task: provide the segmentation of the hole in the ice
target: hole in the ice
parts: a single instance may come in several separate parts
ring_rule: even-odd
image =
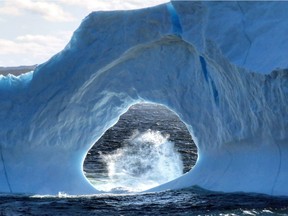
[[[197,159],[197,149],[185,125],[175,113],[163,106],[149,103],[141,103],[133,106],[124,114],[120,118],[118,122],[104,134],[90,150],[87,155],[84,164],[84,172],[89,181],[93,184],[95,188],[101,191],[117,193],[118,192],[138,192],[147,190],[174,179],[189,171],[195,163]]]

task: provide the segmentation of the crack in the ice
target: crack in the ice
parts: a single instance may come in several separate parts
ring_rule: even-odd
[[[237,2],[237,4],[242,14],[242,18],[241,22],[242,20],[243,31],[244,35],[249,43],[249,46],[246,53],[245,57],[243,61],[243,66],[245,65],[250,51],[252,44],[252,42],[247,33],[246,30],[245,26],[246,26],[244,19],[245,15],[243,8],[241,7],[239,2]]]
[[[225,149],[228,155],[229,155],[229,159],[228,163],[221,176],[224,176],[225,178],[225,175],[228,171],[232,163],[233,159],[232,153],[227,149]]]
[[[183,32],[182,27],[179,16],[176,10],[171,2],[167,4],[167,9],[170,14],[171,18],[171,20],[173,27],[173,33],[178,36],[181,37],[182,33]]]
[[[201,65],[205,80],[206,80],[207,83],[208,81],[208,72],[206,64],[206,62],[203,56],[199,56],[199,58]]]
[[[279,160],[277,171],[273,184],[271,191],[272,196],[274,193],[275,187],[277,182],[279,178],[282,165],[282,153],[280,145],[277,143],[276,144],[278,150]]]
[[[204,76],[205,79],[207,83],[209,83],[211,87],[214,100],[215,103],[218,107],[219,103],[219,93],[216,87],[215,83],[211,77],[207,69],[207,65],[204,57],[203,56],[199,56],[199,58],[202,69]]]
[[[0,153],[1,159],[3,166],[4,173],[5,177],[9,190],[10,193],[12,193],[12,191],[8,176],[7,171],[5,164],[5,163],[4,159],[1,144],[0,146]]]

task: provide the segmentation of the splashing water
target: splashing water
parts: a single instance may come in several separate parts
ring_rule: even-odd
[[[102,155],[102,158],[107,165],[108,175],[108,179],[103,179],[95,185],[100,190],[114,193],[135,192],[143,191],[154,187],[174,179],[182,175],[183,173],[183,163],[181,159],[181,155],[175,150],[173,142],[169,141],[169,135],[163,135],[158,131],[147,130],[146,132],[141,133],[137,131],[132,135],[124,147],[118,149],[111,154],[107,155]]]

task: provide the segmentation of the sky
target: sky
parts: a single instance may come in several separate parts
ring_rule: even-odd
[[[55,54],[62,50],[69,41],[73,33],[77,28],[85,17],[92,11],[106,10],[126,10],[142,8],[157,5],[162,3],[169,2],[169,0],[0,0],[0,67],[41,64],[49,59]]]

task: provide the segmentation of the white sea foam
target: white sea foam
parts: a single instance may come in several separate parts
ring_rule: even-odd
[[[94,181],[92,180],[96,187],[104,191],[113,192],[134,192],[143,191],[174,179],[182,175],[183,173],[183,163],[181,159],[181,156],[176,150],[173,142],[169,141],[169,136],[161,134],[159,131],[146,130],[148,131],[141,133],[137,130],[130,138],[125,146],[108,155],[102,155],[102,157],[107,166],[108,174],[108,178]]]

